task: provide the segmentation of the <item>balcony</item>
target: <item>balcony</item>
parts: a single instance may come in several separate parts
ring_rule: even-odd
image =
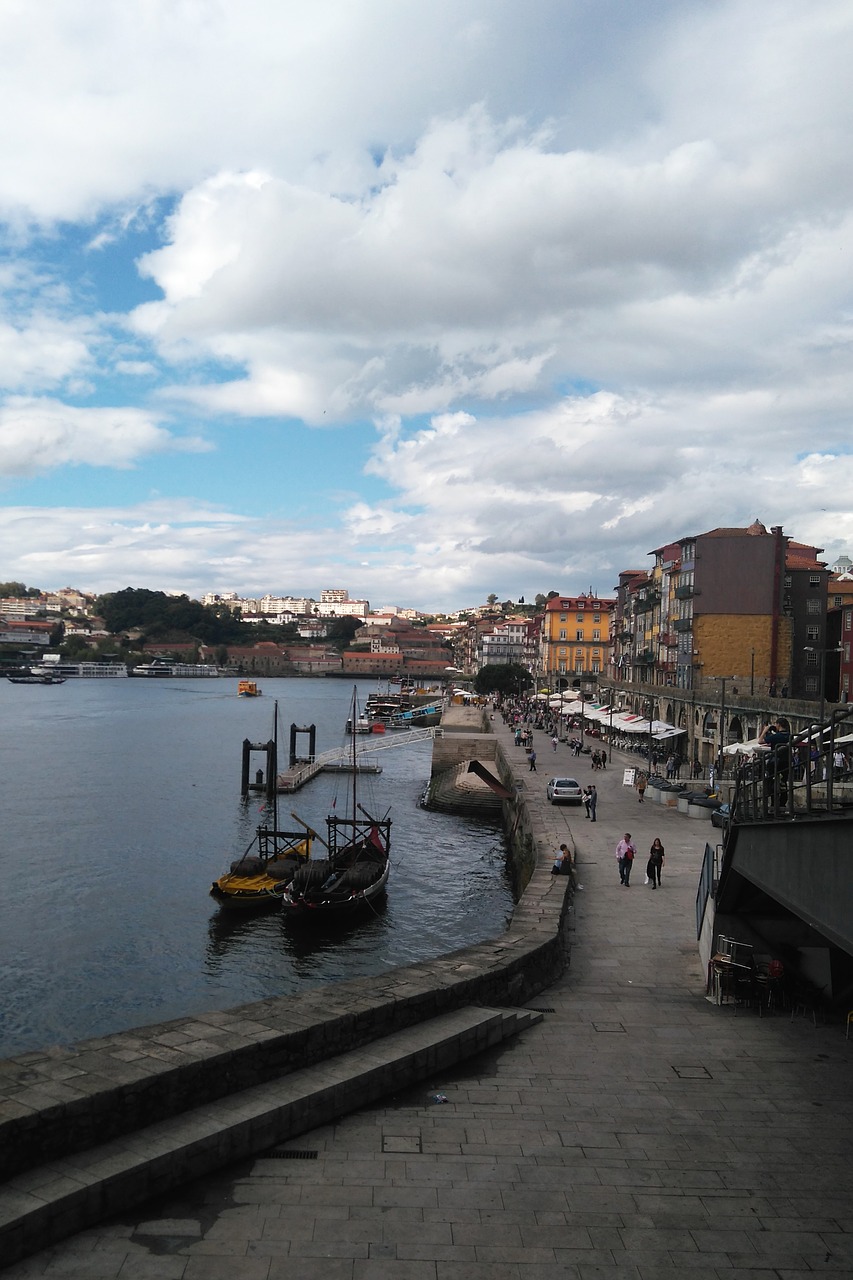
[[[692,618],[680,618],[673,621],[673,628],[675,632],[680,633],[686,632],[692,630]]]
[[[675,598],[681,600],[692,598],[699,593],[692,584],[676,586],[674,593]]]

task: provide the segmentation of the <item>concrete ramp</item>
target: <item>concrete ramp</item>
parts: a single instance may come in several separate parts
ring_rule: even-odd
[[[466,1007],[432,1019],[316,1065],[204,1105],[99,1146],[73,1153],[13,1176],[0,1190],[0,1258],[5,1266],[121,1211],[236,1161],[257,1155],[283,1142],[444,1071],[522,1031],[543,1016],[534,1010]]]

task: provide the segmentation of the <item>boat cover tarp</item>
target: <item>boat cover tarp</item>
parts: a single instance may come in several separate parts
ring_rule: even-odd
[[[504,786],[497,777],[488,770],[478,761],[469,761],[467,772],[473,773],[480,778],[499,796],[506,799],[512,798],[513,793]]]

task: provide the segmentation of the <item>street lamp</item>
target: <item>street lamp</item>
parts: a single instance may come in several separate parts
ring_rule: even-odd
[[[723,769],[724,727],[725,713],[726,706],[725,699],[726,684],[728,680],[732,680],[736,677],[712,677],[721,684],[721,702],[718,735],[718,749],[716,758],[716,762],[719,772],[722,773]]]
[[[652,774],[652,753],[653,749],[652,745],[653,737],[653,723],[652,712],[654,704],[654,700],[651,696],[647,698],[648,703],[649,715],[648,714],[649,724],[648,755],[648,766],[647,771],[650,778]]]

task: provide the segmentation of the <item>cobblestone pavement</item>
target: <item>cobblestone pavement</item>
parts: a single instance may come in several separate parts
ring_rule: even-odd
[[[293,1141],[285,1158],[264,1158],[212,1177],[131,1216],[105,1224],[7,1270],[10,1280],[33,1276],[77,1277],[95,1280],[475,1280],[784,1280],[853,1275],[852,1047],[841,1026],[717,1007],[706,1000],[696,946],[694,900],[704,843],[720,834],[708,824],[638,798],[622,781],[623,756],[594,778],[601,797],[595,825],[579,810],[547,806],[543,795],[551,768],[590,781],[590,765],[537,733],[538,771],[530,775],[522,752],[509,747],[548,840],[575,840],[581,889],[575,897],[571,969],[535,1003],[548,1011],[540,1023],[503,1047],[446,1076]],[[619,884],[614,849],[625,830],[631,830],[641,854],[628,890]],[[643,886],[645,855],[656,834],[667,849],[660,891]]]

